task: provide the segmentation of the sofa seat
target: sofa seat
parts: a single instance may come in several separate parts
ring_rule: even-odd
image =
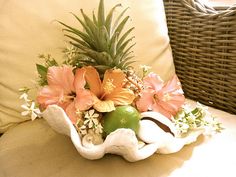
[[[236,163],[236,115],[229,114],[225,112],[210,108],[210,111],[219,118],[225,128],[222,132],[211,137],[200,136],[196,142],[186,146],[180,151],[176,153],[167,155],[155,154],[147,159],[133,163],[126,162],[122,157],[115,155],[105,155],[103,159],[93,161],[85,159],[78,154],[69,137],[59,134],[50,128],[46,121],[42,119],[22,123],[6,132],[0,139],[0,176],[3,177],[87,177],[116,177],[158,177],[196,177],[220,177],[224,176],[231,177],[235,177],[236,173],[235,169]]]

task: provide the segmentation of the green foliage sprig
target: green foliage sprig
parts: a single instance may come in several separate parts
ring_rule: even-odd
[[[36,67],[38,72],[39,78],[38,82],[40,86],[43,86],[48,84],[47,81],[47,72],[49,67],[54,66],[58,66],[58,64],[54,58],[52,58],[50,54],[47,55],[41,54],[38,56],[40,59],[44,59],[45,63],[44,61],[44,65],[38,64],[36,64]]]

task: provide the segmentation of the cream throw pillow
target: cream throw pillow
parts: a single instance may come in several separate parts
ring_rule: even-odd
[[[65,46],[66,37],[63,38],[62,27],[53,20],[58,19],[68,24],[80,26],[69,12],[79,13],[81,7],[88,13],[97,8],[99,0],[69,0],[26,0],[22,1],[14,0],[0,1],[0,2],[0,82],[0,132],[6,131],[9,127],[27,119],[20,116],[21,112],[18,89],[23,86],[34,86],[33,80],[36,78],[36,72],[35,63],[43,62],[38,59],[37,55],[42,53],[46,54],[50,53],[55,59],[60,61],[62,57],[61,49]],[[139,64],[144,64],[152,66],[153,70],[161,75],[164,80],[169,78],[175,73],[174,68],[171,50],[169,44],[169,39],[167,29],[163,4],[163,0],[147,0],[143,1],[129,0],[105,0],[105,6],[109,9],[117,3],[122,3],[123,7],[130,7],[128,13],[132,19],[130,25],[135,27],[134,35],[136,36],[135,41],[136,41],[135,52]]]

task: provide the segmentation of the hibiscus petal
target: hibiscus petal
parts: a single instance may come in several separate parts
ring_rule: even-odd
[[[172,115],[175,116],[178,111],[179,111],[181,107],[184,103],[185,101],[185,97],[182,95],[178,95],[180,96],[176,96],[174,97],[170,100],[166,102],[167,106],[165,107],[168,111],[168,107],[169,108]]]
[[[60,105],[63,99],[63,89],[61,87],[53,86],[46,86],[44,87],[38,92],[37,101],[40,105],[42,108],[46,108],[49,105],[55,104]]]
[[[75,91],[74,88],[73,84],[74,80],[74,75],[72,71],[73,69],[72,67],[64,65],[65,66],[60,67],[56,66],[49,67],[48,69],[47,78],[48,84],[51,86],[56,86],[62,88],[66,94],[71,93],[71,91]]]
[[[76,93],[75,104],[76,108],[80,110],[81,111],[87,110],[88,109],[93,106],[94,101],[93,96],[91,92],[85,89],[78,89]]]
[[[155,104],[158,104],[161,108],[162,106],[162,110],[163,109],[170,114],[174,116],[177,112],[179,108],[177,105],[171,103],[171,101],[166,102],[164,101],[160,101]]]
[[[105,101],[100,101],[102,100],[97,99],[96,103],[93,105],[93,108],[97,110],[99,112],[110,112],[114,110],[115,110],[115,106],[113,101],[109,100]]]
[[[107,82],[112,82],[112,83],[115,87],[116,88],[122,88],[125,80],[126,76],[122,71],[123,70],[117,69],[109,69],[111,70],[106,70],[105,74],[104,75],[103,83],[103,87],[105,86]]]
[[[143,90],[140,94],[140,97],[136,102],[137,109],[141,112],[143,112],[148,111],[151,107],[153,103],[154,95],[154,94],[153,90],[149,89],[145,89],[147,90]]]
[[[105,100],[109,100],[113,101],[115,105],[128,105],[132,103],[135,98],[135,97],[132,91],[128,90],[129,89],[120,88],[115,90],[110,94],[105,95]]]
[[[75,103],[73,102],[69,104],[65,110],[65,111],[67,115],[70,119],[73,124],[75,124],[79,118],[80,118],[78,114],[76,114],[76,110],[77,111],[75,107]]]
[[[174,75],[171,80],[170,80],[166,83],[162,89],[162,92],[168,93],[169,92],[175,92],[175,90],[177,94],[178,93],[177,91],[180,90],[182,90],[181,84],[177,76],[178,75]],[[180,94],[184,93],[179,91],[179,93],[182,93]]]
[[[86,71],[85,78],[89,86],[91,91],[98,97],[100,97],[102,93],[102,89],[101,85],[102,85],[99,75],[97,71],[94,67],[88,66],[89,67],[84,67]]]
[[[152,110],[161,114],[170,119],[172,118],[172,114],[164,109],[162,106],[156,103],[155,102],[152,106]]]
[[[149,73],[148,76],[146,76],[143,80],[145,86],[152,89],[156,91],[158,91],[163,87],[164,83],[162,79],[161,80],[160,76],[154,73]]]
[[[177,76],[175,74],[172,79],[165,84],[157,93],[156,96],[155,103],[152,107],[154,111],[158,111],[159,112],[167,117],[175,116],[176,114],[184,103],[185,102],[185,98],[183,94],[181,86]]]
[[[78,90],[83,89],[86,83],[85,78],[85,72],[86,72],[85,68],[79,68],[81,69],[77,69],[75,74],[74,83],[74,85],[73,83],[76,92],[78,92]]]

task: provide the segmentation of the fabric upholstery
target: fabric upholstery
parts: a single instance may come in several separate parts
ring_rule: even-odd
[[[180,177],[212,177],[210,176],[219,177],[225,176],[230,177],[235,177],[236,153],[236,115],[232,115],[215,109],[210,109],[220,120],[225,128],[222,133],[209,137],[200,136],[196,142],[186,146],[180,151],[174,154],[164,155],[156,154],[145,160],[133,163],[129,163],[120,157],[115,155],[106,155],[102,159],[93,161],[87,160],[80,156],[74,147],[69,137],[57,133],[52,130],[44,120],[38,120],[25,122],[6,132],[0,139],[0,177],[40,177],[44,176],[51,177],[109,177]]]
[[[88,13],[97,8],[99,0],[91,0],[87,1],[81,0],[29,0],[20,1],[16,0],[0,0],[0,80],[0,132],[5,132],[9,127],[27,119],[21,117],[19,113],[21,109],[19,100],[18,89],[23,86],[35,87],[34,81],[36,77],[36,72],[35,63],[43,63],[37,58],[38,54],[46,54],[50,53],[57,60],[61,61],[63,57],[61,51],[65,43],[65,37],[63,37],[62,28],[55,20],[59,20],[71,25],[79,26],[75,19],[69,12],[79,13],[81,7]],[[153,70],[161,75],[165,80],[171,77],[174,73],[174,68],[167,29],[163,4],[162,0],[148,0],[144,1],[124,0],[105,0],[106,8],[110,8],[116,4],[121,2],[124,7],[130,7],[128,14],[132,17],[131,26],[135,26],[135,30],[133,34],[136,36],[135,40],[137,44],[135,47],[135,53],[139,64],[144,64],[152,66]],[[36,94],[33,91],[32,95]]]

